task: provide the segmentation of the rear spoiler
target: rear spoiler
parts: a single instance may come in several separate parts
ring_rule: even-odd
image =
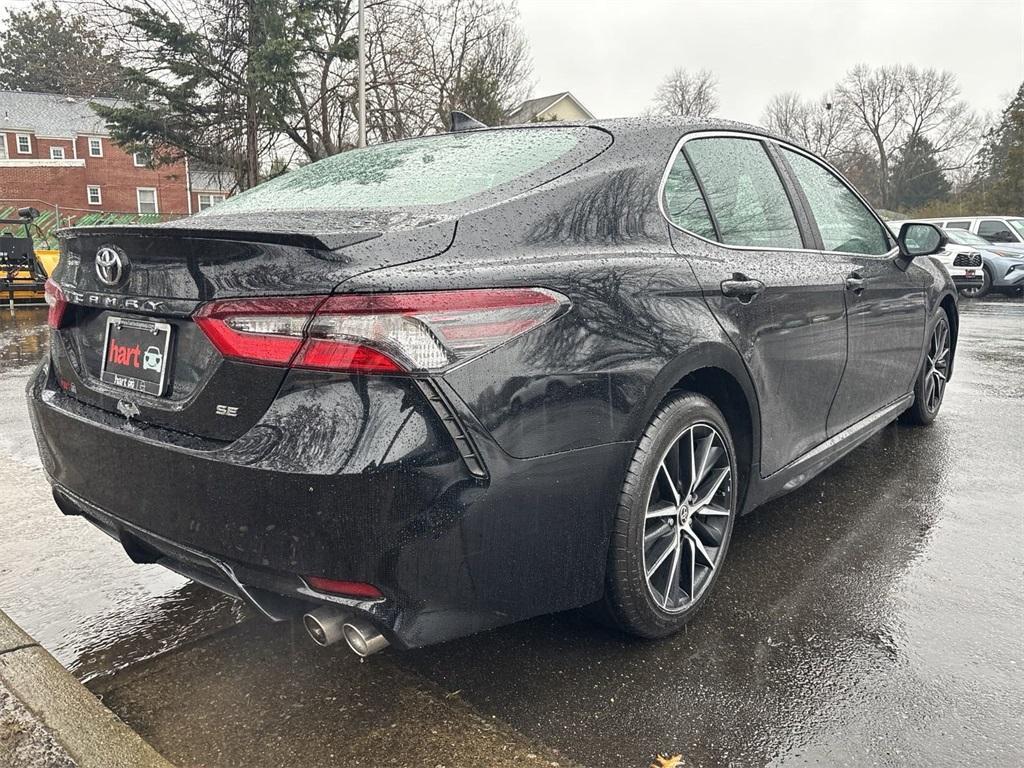
[[[62,242],[84,237],[93,237],[106,235],[137,236],[183,239],[208,239],[267,243],[304,248],[321,251],[338,249],[381,236],[382,232],[376,231],[310,234],[272,231],[219,229],[206,227],[176,227],[136,225],[132,226],[98,226],[68,227],[58,230],[56,234]]]

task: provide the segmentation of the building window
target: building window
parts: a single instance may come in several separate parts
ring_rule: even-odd
[[[102,202],[101,191],[100,186],[91,185],[87,187],[87,200],[90,205],[100,205]]]
[[[65,149],[62,147],[50,147],[50,160],[65,160]]]
[[[17,152],[20,154],[31,154],[31,139],[30,135],[24,134],[16,134],[16,142]]]
[[[133,155],[133,163],[135,167],[148,167],[150,163],[149,160],[148,153],[142,152],[135,152]]]
[[[98,137],[92,137],[88,139],[88,152],[90,157],[103,157],[102,144],[102,139]]]
[[[157,192],[156,188],[137,188],[138,213],[158,213]]]
[[[0,159],[8,159],[7,148],[7,134],[3,133],[0,133]]]
[[[198,209],[201,211],[211,207],[216,204],[224,201],[225,197],[223,194],[199,193],[198,196]]]

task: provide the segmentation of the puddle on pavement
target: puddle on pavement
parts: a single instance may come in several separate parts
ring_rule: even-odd
[[[65,518],[54,505],[39,461],[28,419],[23,387],[49,344],[45,307],[18,307],[12,315],[5,306],[0,312],[0,548],[0,607],[79,677],[86,679],[117,670],[238,621],[242,613],[235,603],[158,566],[140,566],[131,562],[117,543],[80,518]]]

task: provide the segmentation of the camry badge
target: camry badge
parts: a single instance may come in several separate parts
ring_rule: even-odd
[[[95,258],[95,267],[97,276],[102,283],[109,286],[114,286],[120,283],[126,275],[128,270],[128,258],[113,247],[104,246],[98,249]]]

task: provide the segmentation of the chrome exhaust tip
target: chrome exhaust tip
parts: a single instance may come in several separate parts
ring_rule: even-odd
[[[316,644],[326,647],[331,645],[346,637],[344,631],[347,620],[346,614],[331,606],[323,606],[303,615],[303,623],[309,635]]]
[[[353,619],[344,623],[342,630],[345,640],[352,651],[359,656],[364,658],[385,649],[389,645],[389,641],[370,623],[361,619]]]

